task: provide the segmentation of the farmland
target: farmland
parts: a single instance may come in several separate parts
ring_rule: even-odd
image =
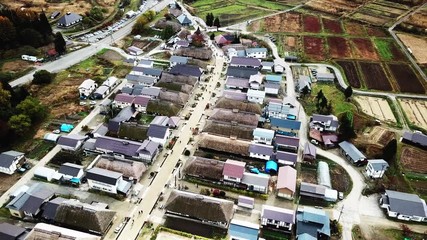
[[[405,59],[405,57],[401,51],[392,40],[388,39],[377,38],[373,40],[375,44],[380,56],[382,60],[388,61],[392,60],[395,61],[401,61]]]
[[[420,128],[427,129],[427,105],[426,101],[407,99],[399,99],[399,102],[401,106],[404,113],[405,113],[409,123]]]
[[[214,15],[219,17],[222,26],[230,25],[250,19],[273,13],[277,11],[284,10],[291,6],[278,2],[255,0],[249,0],[245,1],[241,0],[230,0],[228,1],[224,0],[220,1],[210,0],[199,0],[191,4],[190,9],[193,12],[200,18],[205,19],[207,13],[213,13]]]
[[[340,65],[344,72],[347,79],[347,80],[352,87],[359,88],[361,87],[361,83],[359,79],[359,75],[356,67],[357,67],[355,62],[349,61],[338,61],[336,62]]]
[[[352,56],[350,47],[348,43],[345,38],[341,37],[328,37],[327,40],[329,47],[329,55],[333,58],[343,59],[344,58],[349,58]]]
[[[411,51],[418,63],[423,64],[427,64],[427,54],[425,54],[425,47],[427,44],[427,38],[423,37],[419,37],[411,35],[405,34],[397,34],[398,36],[401,40],[406,46],[407,47],[411,49]]]
[[[402,151],[401,158],[401,163],[406,170],[411,172],[420,173],[426,173],[427,171],[427,151],[422,150],[411,146],[404,146]]]
[[[324,54],[324,49],[323,38],[305,36],[304,39],[304,50],[305,54],[309,55],[310,58],[316,60],[323,60],[325,55]]]
[[[304,15],[304,28],[305,32],[318,33],[321,31],[321,25],[318,17],[311,15]]]
[[[322,18],[322,20],[325,31],[326,32],[334,34],[342,34],[343,32],[342,25],[341,27],[341,22],[337,20],[333,20],[325,18]]]
[[[385,73],[384,69],[380,63],[359,62],[359,65],[362,73],[364,77],[364,81],[367,87],[367,88],[377,90],[385,91],[389,91],[393,90],[391,85]]]
[[[403,64],[392,63],[388,64],[389,69],[399,86],[399,88],[401,92],[405,92],[423,94],[425,93],[425,90],[419,79],[417,74],[415,74],[415,73],[411,66],[404,64]]]
[[[390,122],[395,123],[396,121],[395,117],[386,99],[373,97],[362,96],[358,96],[354,98],[359,104],[361,108],[362,112],[366,113],[366,114],[375,118],[383,122]]]
[[[379,60],[379,58],[370,39],[368,38],[353,38],[351,41],[353,49],[354,54],[354,58],[368,60]]]

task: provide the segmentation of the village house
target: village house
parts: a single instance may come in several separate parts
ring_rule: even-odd
[[[152,99],[157,99],[159,96],[162,89],[158,87],[146,87],[141,90],[141,95],[147,96],[151,98]]]
[[[110,88],[108,86],[102,85],[98,87],[93,94],[93,97],[96,99],[104,99],[110,92]]]
[[[61,165],[58,171],[58,173],[62,175],[62,178],[60,178],[64,181],[75,181],[79,183],[80,183],[84,175],[84,170],[83,172],[84,167],[83,166],[67,162]]]
[[[303,159],[304,161],[313,162],[316,160],[316,147],[312,144],[308,142],[305,145],[303,153]]]
[[[279,149],[277,150],[281,150],[297,152],[297,151],[299,147],[299,138],[295,137],[288,136],[282,135],[277,135],[276,133],[275,142],[275,146]]]
[[[295,194],[296,186],[297,175],[297,171],[293,168],[289,166],[284,166],[279,168],[277,180],[276,191],[277,189],[277,196],[289,199],[293,199]]]
[[[117,159],[109,157],[99,155],[95,160],[96,162],[95,167],[115,172],[121,173],[125,180],[130,181],[134,183],[138,183],[144,173],[147,169],[144,163],[139,162],[125,159]]]
[[[317,72],[316,77],[317,81],[324,82],[333,82],[335,79],[335,74],[333,73],[321,72]]]
[[[275,130],[285,131],[287,133],[292,133],[292,135],[296,135],[296,133],[295,132],[300,130],[301,124],[301,122],[299,121],[293,120],[283,119],[272,117],[270,117],[271,128]]]
[[[99,240],[102,238],[99,236],[97,236],[83,232],[74,230],[53,225],[44,223],[37,223],[28,234],[26,240],[50,239],[56,239],[60,240],[64,239],[83,240]]]
[[[166,143],[170,135],[170,129],[166,126],[154,124],[150,124],[149,128],[148,129],[147,135],[149,138],[149,140],[159,143],[163,147]]]
[[[267,52],[268,52],[266,48],[247,48],[246,51],[246,56],[248,57],[260,59],[263,59],[267,57]]]
[[[148,68],[136,66],[135,67],[134,66],[129,74],[133,75],[144,76],[153,77],[157,79],[161,79],[160,78],[162,74],[162,70],[155,68]]]
[[[331,235],[330,228],[330,221],[329,217],[325,211],[323,210],[305,206],[299,206],[297,210],[296,219],[296,234],[298,239],[329,239]]]
[[[223,175],[224,180],[233,182],[240,183],[242,180],[245,169],[246,164],[247,163],[243,162],[229,159],[225,162],[222,175]]]
[[[105,204],[94,203],[90,204],[81,202],[75,199],[69,199],[69,200],[62,202],[58,207],[55,214],[54,223],[59,226],[73,229],[78,231],[89,232],[93,234],[100,235],[104,235],[112,225],[115,218],[116,212],[107,209]],[[53,237],[57,238],[58,234],[57,232]]]
[[[295,224],[295,212],[294,210],[276,207],[274,206],[264,205],[262,206],[261,215],[261,224],[263,228],[271,228],[288,232],[291,232],[294,224]]]
[[[231,44],[234,40],[234,35],[228,34],[219,34],[221,35],[217,35],[214,39],[215,43],[220,46],[227,45]]]
[[[274,138],[275,132],[275,131],[267,129],[259,128],[257,128],[253,130],[253,142],[262,144],[271,145]]]
[[[147,86],[148,87],[153,86],[156,82],[157,84],[157,79],[153,77],[146,76],[140,75],[135,75],[127,74],[126,77],[125,77],[127,81],[126,86],[129,87],[133,87],[137,85]]]
[[[327,115],[313,114],[310,121],[310,128],[315,129],[321,132],[336,132],[338,128],[339,122],[336,116],[332,115]]]
[[[229,76],[225,78],[227,79],[226,80],[225,87],[228,89],[239,89],[246,92],[249,88],[249,84],[248,79],[241,78]]]
[[[149,140],[144,140],[138,150],[139,154],[139,158],[144,161],[150,163],[154,160],[157,155],[159,147],[160,146],[159,143]]]
[[[153,68],[154,66],[154,61],[146,59],[143,59],[139,60],[139,61],[137,65],[138,67],[147,68]]]
[[[128,53],[131,55],[137,56],[142,54],[143,52],[143,50],[135,46],[131,46],[127,48]]]
[[[170,128],[175,128],[179,125],[180,119],[179,117],[174,116],[170,117],[164,116],[156,116],[151,122],[150,124],[155,124],[169,127]]]
[[[177,64],[170,69],[169,73],[176,75],[188,76],[192,76],[197,78],[198,82],[199,81],[203,73],[203,72],[198,66],[185,64]]]
[[[222,180],[223,176],[224,162],[212,159],[199,157],[191,157],[186,163],[183,169],[183,173],[188,177],[193,177],[205,180],[218,182]]]
[[[3,222],[4,223],[0,223],[0,239],[5,240],[20,240],[27,239],[28,233],[26,229],[22,227]]]
[[[412,133],[407,131],[407,132],[404,133],[402,138],[401,141],[405,143],[408,143],[413,144],[422,148],[427,148],[427,135],[426,135],[419,131],[415,131]]]
[[[282,80],[282,76],[280,75],[275,75],[269,74],[268,76],[267,74],[265,78],[266,82],[280,84]]]
[[[243,175],[241,182],[247,186],[247,190],[259,192],[264,194],[268,193],[270,180],[270,175],[266,174],[259,173],[259,174],[247,172],[246,171]]]
[[[136,110],[136,111],[144,113],[145,112],[149,102],[151,99],[150,97],[146,96],[136,96],[134,99],[133,103]]]
[[[261,63],[262,67],[261,70],[270,72],[273,71],[274,64],[273,62],[263,61]]]
[[[54,192],[49,188],[45,187],[42,183],[38,183],[31,186],[27,191],[23,191],[14,198],[7,204],[6,208],[9,209],[11,215],[18,218],[22,218],[26,217],[33,218],[39,213],[43,204],[48,201],[54,196]]]
[[[181,15],[177,17],[178,22],[183,26],[188,26],[192,25],[192,21],[186,16],[188,15],[182,14]]]
[[[132,183],[124,180],[121,173],[108,170],[96,167],[94,167],[86,171],[86,177],[88,182],[89,188],[106,192],[116,194],[120,193],[127,196],[131,189]]]
[[[263,75],[259,74],[257,74],[250,76],[249,81],[249,83],[250,89],[259,90],[263,81]]]
[[[229,99],[239,101],[247,101],[247,93],[243,92],[239,90],[224,90],[222,96],[223,97],[227,99]]]
[[[249,149],[249,156],[253,158],[256,158],[264,160],[269,160],[273,154],[274,147],[272,146],[261,144],[250,144]]]
[[[285,66],[283,64],[281,59],[274,59],[273,64],[274,62],[274,72],[276,73],[280,73],[281,75],[284,71]]]
[[[70,134],[66,135],[61,135],[58,139],[57,143],[61,148],[62,150],[75,151],[79,150],[82,146],[84,142],[84,141],[89,137],[76,134]]]
[[[80,99],[86,99],[94,92],[97,87],[97,85],[95,81],[91,79],[87,79],[83,81],[78,88],[80,96]]]
[[[212,197],[200,195],[184,191],[172,190],[172,191],[165,205],[166,215],[169,218],[187,219],[186,220],[217,227],[227,229],[234,214],[233,208],[234,204],[230,201]]]
[[[132,105],[135,98],[136,97],[128,94],[121,93],[116,95],[113,102],[113,106],[117,107],[118,108],[124,108]]]
[[[239,57],[232,57],[230,62],[230,66],[235,67],[257,68],[260,68],[261,64],[261,62],[260,60],[255,58]]]
[[[267,94],[274,95],[278,95],[281,87],[280,84],[274,83],[270,83],[268,82],[264,84],[265,88],[265,93]]]
[[[400,192],[389,190],[385,190],[385,193],[381,197],[379,201],[380,207],[386,209],[388,217],[395,218],[400,220],[422,222],[427,222],[427,209],[426,202],[418,196],[414,194]]]
[[[60,18],[59,19],[57,23],[57,26],[60,28],[68,28],[73,26],[82,21],[83,17],[75,13],[68,12]]]
[[[266,107],[266,117],[269,118],[276,118],[281,119],[296,120],[298,114],[296,108],[291,108],[291,106],[285,104],[280,100],[271,99]]]
[[[188,59],[187,57],[177,56],[171,56],[169,60],[170,64],[170,67],[172,67],[178,64],[186,64],[188,63]]]
[[[238,207],[240,207],[246,209],[253,209],[254,207],[255,202],[254,198],[244,196],[240,195],[239,194],[237,203]]]
[[[262,104],[264,100],[266,94],[265,91],[264,91],[249,89],[247,93],[247,99],[250,103],[251,102]]]
[[[300,196],[304,197],[308,197],[322,199],[329,202],[336,202],[338,197],[338,192],[335,190],[328,188],[324,186],[310,183],[302,182],[301,181],[300,188]]]
[[[365,171],[367,176],[371,178],[382,178],[389,167],[389,164],[383,159],[371,159],[373,160],[368,160],[367,167],[366,165]]]
[[[275,154],[275,160],[279,163],[285,165],[295,166],[295,165],[297,161],[298,155],[297,153],[293,153],[284,151],[280,151],[278,150]]]
[[[228,231],[230,238],[230,239],[239,240],[258,240],[259,230],[259,226],[260,225],[236,219],[232,219],[230,223],[229,229]]]
[[[145,155],[142,153],[143,147],[143,143],[121,139],[104,136],[98,136],[94,145],[95,150],[100,153],[112,155],[121,158],[139,159],[144,160]]]
[[[341,154],[348,160],[352,163],[355,164],[360,164],[367,160],[366,156],[361,152],[352,144],[346,141],[342,141],[344,142],[339,143],[339,145],[341,149]]]
[[[11,150],[10,151],[2,152],[0,155],[0,172],[3,173],[11,175],[14,173],[20,164],[22,162],[25,160],[24,155],[24,153],[19,152]]]
[[[249,79],[250,77],[250,76],[258,74],[258,69],[253,68],[239,67],[235,67],[229,66],[227,69],[226,76],[233,76],[233,77]]]

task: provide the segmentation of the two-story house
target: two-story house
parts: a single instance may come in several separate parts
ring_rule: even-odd
[[[246,56],[248,57],[261,59],[265,59],[267,56],[267,49],[265,48],[249,48],[247,49],[246,50]]]
[[[261,224],[263,228],[271,228],[288,232],[291,232],[294,224],[295,224],[295,212],[294,210],[276,207],[274,206],[264,205],[262,206],[261,217]]]
[[[275,131],[268,129],[261,128],[257,128],[253,130],[253,142],[262,144],[271,145],[275,135]]]
[[[225,163],[224,165],[223,172],[223,179],[227,181],[233,182],[240,183],[243,177],[245,170],[246,163],[245,162],[228,159]]]
[[[81,100],[82,99],[86,99],[94,92],[97,87],[97,85],[95,81],[91,79],[85,79],[78,88]]]
[[[266,160],[269,160],[273,154],[274,147],[269,145],[261,144],[251,144],[249,147],[249,156],[255,158]]]
[[[19,152],[11,150],[12,151],[7,151],[0,154],[0,172],[11,175],[12,174],[16,171],[17,167],[22,160],[23,162],[24,157],[24,153]]]
[[[116,194],[120,193],[125,195],[129,194],[132,184],[133,183],[123,180],[123,175],[120,173],[96,167],[89,169],[86,173],[86,177],[88,182],[89,188],[106,192]]]

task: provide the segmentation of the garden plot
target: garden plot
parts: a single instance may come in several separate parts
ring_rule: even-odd
[[[411,172],[427,174],[427,151],[422,150],[415,147],[409,146],[407,146],[403,147],[403,148],[400,160],[401,160],[401,164],[403,165],[404,169]]]
[[[389,60],[396,61],[402,61],[406,60],[406,58],[399,48],[396,45],[392,39],[375,38],[374,41],[375,45],[382,60],[387,61],[391,61]]]
[[[308,36],[304,36],[304,53],[311,59],[319,61],[325,59],[325,54],[324,43],[323,38],[314,37]]]
[[[407,64],[395,63],[391,63],[393,64],[388,64],[388,67],[394,78],[398,84],[401,92],[405,92],[423,94],[425,93],[425,89],[417,75],[412,68],[412,67]]]
[[[307,7],[315,10],[318,11],[340,16],[344,14],[352,11],[356,9],[361,3],[351,2],[353,1],[339,0],[310,0],[304,5]]]
[[[288,13],[284,13],[273,16],[268,17],[263,20],[259,20],[259,21],[263,21],[263,29],[262,29],[264,32],[281,33],[289,32],[294,33],[298,33],[302,32],[302,21],[301,19],[302,17],[300,13],[290,12],[286,12]],[[287,23],[285,24],[282,23]]]
[[[360,106],[362,111],[368,115],[369,115],[381,121],[386,122],[391,122],[395,123],[396,121],[395,117],[386,99],[373,97],[362,96],[358,96],[354,98],[358,103]]]
[[[342,37],[329,37],[328,36],[327,41],[329,48],[329,53],[330,57],[340,59],[347,58],[352,58],[351,49],[346,39]]]
[[[369,60],[379,60],[379,58],[376,52],[371,40],[368,38],[352,38],[351,41],[353,49],[353,57],[358,59]]]
[[[417,37],[412,35],[404,34],[397,34],[397,35],[400,39],[406,46],[406,47],[410,49],[410,52],[412,52],[412,54],[420,64],[427,64],[427,57],[426,50],[427,42],[427,38],[423,37]]]
[[[341,67],[342,68],[347,79],[347,80],[352,87],[359,88],[361,87],[361,83],[359,79],[359,75],[357,69],[356,63],[352,61],[336,61]]]
[[[399,102],[407,118],[411,124],[420,127],[424,129],[427,129],[427,105],[426,101],[419,100],[405,99],[399,99]]]
[[[392,91],[393,89],[391,85],[381,64],[379,63],[361,62],[357,63],[359,64],[361,70],[364,77],[363,78],[367,88],[375,90],[388,91]]]

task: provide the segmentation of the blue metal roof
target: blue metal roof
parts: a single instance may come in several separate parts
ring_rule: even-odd
[[[240,239],[253,240],[257,240],[258,238],[258,229],[250,228],[245,226],[234,224],[230,224],[229,229],[229,235],[234,237],[238,237]]]
[[[284,119],[274,118],[270,118],[271,124],[274,127],[284,128],[288,129],[299,130],[302,122],[298,121]]]
[[[266,75],[266,81],[275,82],[280,82],[282,80],[282,76],[280,75]]]

